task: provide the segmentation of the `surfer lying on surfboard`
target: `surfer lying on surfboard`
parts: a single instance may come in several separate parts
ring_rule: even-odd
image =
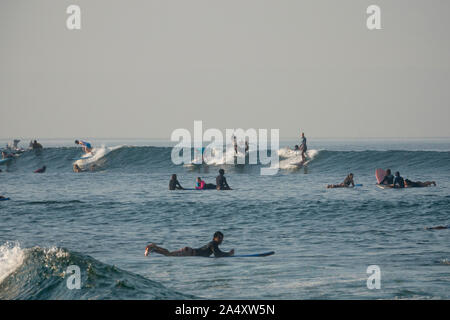
[[[355,187],[354,178],[354,177],[353,173],[350,173],[345,179],[343,183],[339,184],[332,185],[328,185],[327,188],[338,188],[351,187]]]
[[[411,188],[412,187],[425,187],[432,186],[432,185],[436,186],[436,182],[434,181],[427,181],[423,182],[419,181],[415,181],[415,182],[408,179],[406,179],[404,180],[405,184],[405,187]]]
[[[200,248],[196,249],[189,247],[185,247],[181,249],[171,252],[164,248],[160,247],[153,243],[150,243],[145,249],[145,256],[149,256],[150,252],[155,252],[167,256],[173,256],[177,257],[186,256],[195,256],[208,257],[214,254],[215,258],[216,257],[234,256],[234,248],[228,252],[224,252],[220,250],[218,246],[223,242],[224,236],[222,232],[218,231],[214,233],[212,241],[206,245]]]
[[[215,184],[207,183],[199,177],[198,177],[196,182],[195,189],[197,190],[201,190],[216,189],[216,185]]]

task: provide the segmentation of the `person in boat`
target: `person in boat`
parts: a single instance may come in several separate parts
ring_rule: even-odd
[[[177,179],[177,175],[176,174],[172,174],[171,179],[169,182],[169,190],[184,190],[184,189],[181,185]]]
[[[234,256],[234,248],[228,252],[224,252],[219,249],[219,245],[221,245],[223,241],[224,237],[223,233],[219,231],[214,233],[212,241],[204,246],[197,249],[194,249],[190,247],[185,247],[181,249],[171,252],[164,248],[160,247],[153,243],[150,243],[145,249],[145,256],[148,256],[151,252],[155,252],[167,256],[181,257],[184,256],[195,256],[208,257],[212,255],[212,254],[216,257]]]
[[[342,183],[333,185],[328,185],[327,188],[343,188],[354,187],[355,185],[354,181],[354,177],[353,173],[350,173],[344,180]]]

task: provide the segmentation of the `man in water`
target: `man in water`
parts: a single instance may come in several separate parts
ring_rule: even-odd
[[[80,145],[81,145],[83,149],[86,154],[91,152],[92,151],[92,147],[90,143],[88,142],[83,141],[75,140],[75,144]]]
[[[179,250],[171,252],[164,248],[162,248],[153,243],[151,243],[146,247],[145,252],[145,256],[148,256],[150,252],[155,252],[167,256],[174,256],[178,257],[185,256],[194,256],[209,257],[212,253],[216,257],[234,256],[234,248],[228,252],[224,252],[220,250],[218,246],[223,242],[224,235],[219,231],[214,233],[212,241],[206,245],[200,248],[196,249],[189,247],[185,247]]]
[[[443,226],[429,227],[424,228],[427,230],[436,230],[449,229],[450,227],[450,225],[446,225],[448,226]]]
[[[335,185],[328,185],[327,188],[339,188],[350,187],[350,186],[354,187],[355,185],[354,181],[354,177],[353,173],[350,173],[345,179],[343,183]]]
[[[306,159],[307,143],[306,145],[307,140],[303,132],[302,131],[301,138],[301,143],[299,149],[301,150],[302,154],[301,153],[303,163]]]
[[[387,169],[386,172],[386,174],[382,181],[378,184],[383,185],[392,185],[394,182],[394,177],[391,173],[391,169]]]
[[[415,182],[408,179],[405,179],[405,187],[411,188],[412,187],[425,187],[432,186],[432,185],[436,186],[436,182],[434,181],[424,181],[426,182],[417,181]]]
[[[184,189],[180,184],[177,179],[177,175],[176,174],[172,174],[171,179],[169,182],[169,190],[184,190]]]
[[[43,167],[34,171],[34,173],[44,173],[46,170],[46,166],[43,166]]]
[[[405,187],[405,183],[403,178],[401,177],[399,172],[398,171],[395,173],[395,177],[393,183],[393,188],[403,188]]]
[[[216,189],[219,190],[232,190],[229,186],[225,177],[224,178],[224,173],[225,173],[224,169],[220,169],[219,172],[219,176],[216,177]]]
[[[32,149],[35,150],[44,148],[42,146],[42,145],[35,140],[34,141],[32,145]]]
[[[81,168],[76,164],[74,164],[73,167],[73,171],[76,173],[82,172]]]

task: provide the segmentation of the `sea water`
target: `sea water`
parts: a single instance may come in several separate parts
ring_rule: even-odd
[[[238,299],[450,299],[450,229],[428,231],[426,227],[450,224],[450,139],[397,140],[308,140],[310,160],[307,167],[293,168],[285,165],[275,176],[260,176],[260,165],[182,166],[171,163],[171,144],[163,141],[127,140],[93,140],[92,144],[107,151],[92,171],[73,173],[72,165],[82,152],[69,140],[42,140],[45,149],[39,152],[27,151],[7,166],[0,166],[0,194],[12,199],[0,202],[0,299],[181,299],[185,298]],[[152,241],[173,251],[185,246],[199,247],[209,242],[214,232],[219,230],[225,234],[222,250],[234,249],[239,254],[275,251],[275,255],[267,257],[220,259],[193,257],[174,258],[157,255],[144,256],[145,246]],[[435,180],[437,187],[396,190],[383,190],[375,188],[375,168],[389,168],[412,180]],[[182,186],[192,188],[198,175],[208,183],[214,183],[219,168],[224,168],[232,191],[168,191],[170,174],[176,173]],[[81,289],[69,290],[66,285],[68,265],[80,266],[81,274]],[[355,182],[364,186],[352,189],[326,189],[326,185],[340,183],[351,171],[355,177]],[[369,289],[367,267],[376,264],[380,269],[380,289]],[[285,148],[280,161],[285,164],[291,155]],[[33,174],[34,170],[47,165],[45,174]],[[285,141],[280,145],[293,147],[296,141]]]

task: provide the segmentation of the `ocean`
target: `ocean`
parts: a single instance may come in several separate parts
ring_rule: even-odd
[[[171,161],[171,144],[163,141],[91,139],[94,146],[106,150],[93,171],[74,173],[71,166],[81,153],[72,140],[40,140],[44,147],[41,152],[27,151],[8,164],[0,165],[0,195],[11,197],[10,201],[0,201],[0,299],[450,299],[450,229],[428,231],[426,227],[450,224],[450,139],[370,139],[364,140],[308,139],[309,159],[307,167],[297,168],[290,166],[292,154],[285,147],[294,145],[295,141],[282,141],[281,146],[281,170],[274,176],[260,176],[261,165],[226,165],[192,166],[174,165]],[[186,246],[199,247],[209,242],[214,232],[220,230],[225,234],[222,250],[235,249],[236,254],[276,251],[274,255],[266,257],[234,258],[167,257],[154,254],[144,257],[145,246],[152,241],[173,251]],[[436,180],[436,187],[395,190],[377,189],[374,173],[376,168],[389,168],[412,180]],[[182,186],[193,188],[196,177],[201,176],[207,183],[214,182],[219,168],[224,168],[232,191],[168,191],[170,174],[176,173]],[[81,269],[81,289],[67,289],[67,268],[72,264]],[[341,183],[349,172],[355,173],[355,182],[364,186],[351,189],[326,189],[326,184]],[[367,267],[377,265],[380,271],[380,289],[369,289]],[[48,168],[44,175],[32,172],[44,165]]]

